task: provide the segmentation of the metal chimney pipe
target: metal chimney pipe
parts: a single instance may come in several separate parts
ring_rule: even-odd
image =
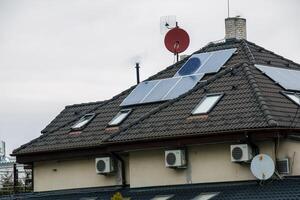
[[[141,83],[140,82],[140,75],[139,70],[140,68],[139,63],[136,63],[135,69],[136,67],[136,72],[137,84]]]

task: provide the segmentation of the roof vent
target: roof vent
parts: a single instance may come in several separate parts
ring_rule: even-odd
[[[237,17],[229,17],[225,19],[225,39],[233,39],[231,38],[240,39],[247,39],[246,24],[246,19],[242,18],[241,19],[238,15]]]

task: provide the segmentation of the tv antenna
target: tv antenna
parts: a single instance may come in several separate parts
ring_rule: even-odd
[[[228,19],[230,16],[230,0],[227,0],[227,9]]]

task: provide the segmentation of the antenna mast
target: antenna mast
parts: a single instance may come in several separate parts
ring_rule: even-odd
[[[228,11],[227,15],[228,13],[228,19],[230,16],[230,0],[227,0],[227,13]]]

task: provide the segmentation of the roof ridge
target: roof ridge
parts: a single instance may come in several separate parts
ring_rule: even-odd
[[[248,47],[248,44],[258,47],[263,50],[266,51],[271,54],[277,56],[277,57],[286,61],[289,63],[293,64],[299,67],[300,67],[300,64],[295,62],[294,61],[282,56],[278,54],[273,52],[273,51],[267,49],[261,46],[256,44],[256,43],[251,42],[247,40],[243,40],[247,45]]]
[[[256,97],[257,101],[260,106],[260,108],[264,114],[265,117],[268,124],[268,125],[273,126],[278,126],[278,123],[271,114],[270,109],[266,102],[266,101],[261,92],[261,90],[254,77],[252,72],[247,63],[244,63],[244,71],[250,85]],[[242,46],[251,64],[253,65],[256,63],[255,58],[252,53],[252,52],[249,47],[246,40],[242,40]]]
[[[278,123],[271,114],[269,106],[268,107],[267,102],[263,96],[260,88],[256,81],[251,69],[247,63],[244,63],[244,67],[243,69],[247,79],[255,95],[257,101],[260,106],[260,108],[262,111],[266,119],[268,125],[273,126],[278,126]]]
[[[229,68],[225,68],[224,71],[220,71],[220,72],[214,75],[210,78],[209,79],[204,81],[200,81],[198,85],[192,89],[176,98],[166,102],[159,106],[153,109],[149,112],[142,116],[138,119],[131,123],[125,127],[121,128],[118,132],[115,133],[110,135],[103,139],[103,142],[106,142],[116,136],[127,130],[133,126],[144,120],[148,118],[162,109],[163,109],[171,105],[176,102],[195,91],[202,87],[203,87],[219,78],[233,70],[233,68],[236,68],[242,66],[242,63],[238,63]]]

